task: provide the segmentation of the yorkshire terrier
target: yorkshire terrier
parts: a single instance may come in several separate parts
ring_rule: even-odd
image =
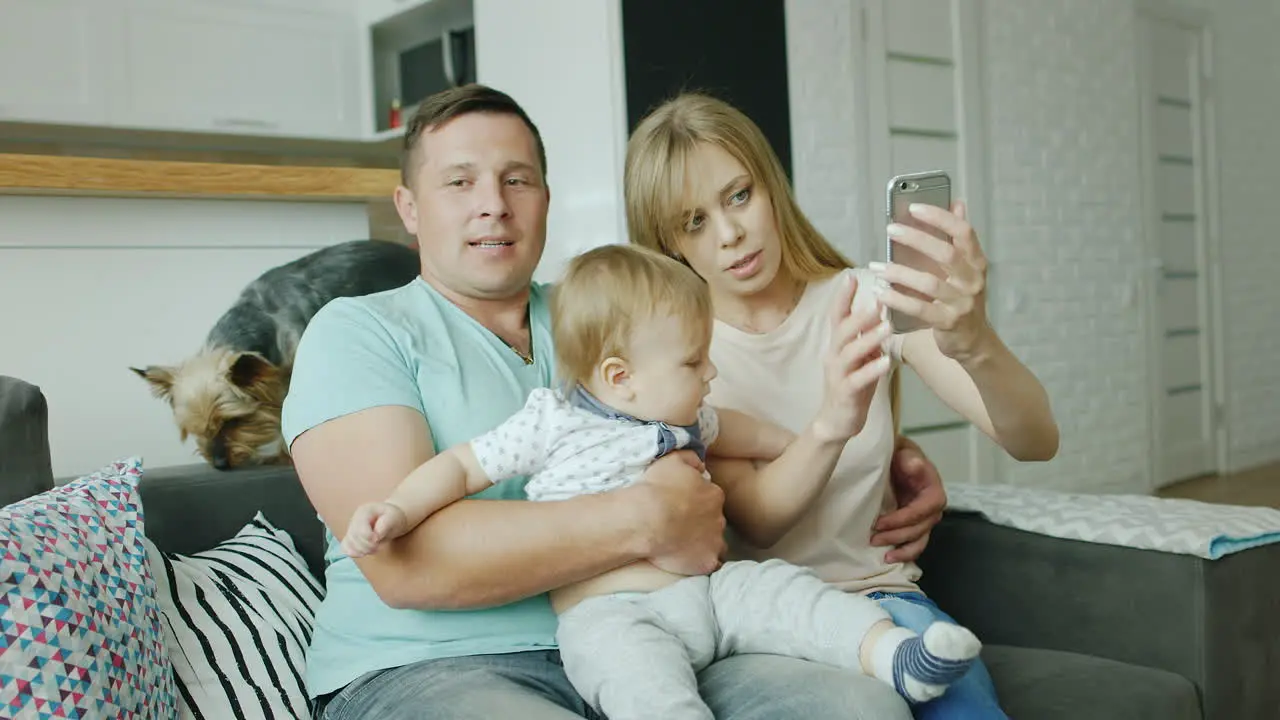
[[[193,436],[199,454],[214,468],[224,470],[254,464],[286,464],[290,462],[281,431],[281,408],[287,392],[294,354],[305,326],[320,308],[336,297],[364,295],[399,287],[413,280],[421,272],[417,250],[397,242],[358,240],[327,247],[269,270],[246,286],[230,309],[212,327],[201,350],[177,366],[149,366],[144,369],[129,368],[148,382],[154,395],[170,403],[182,442]]]

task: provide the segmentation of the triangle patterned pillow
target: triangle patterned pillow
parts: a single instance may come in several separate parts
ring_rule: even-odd
[[[0,509],[0,717],[56,717],[171,718],[178,712],[175,685],[163,642],[155,586],[144,544],[143,512],[138,487],[142,472],[141,458],[132,458],[108,465],[94,473]]]

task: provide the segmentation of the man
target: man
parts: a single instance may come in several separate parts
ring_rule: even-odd
[[[554,646],[555,620],[546,591],[641,559],[687,575],[714,570],[724,549],[721,491],[676,453],[654,463],[644,482],[624,490],[562,502],[527,503],[520,482],[504,482],[444,510],[373,556],[352,560],[337,549],[352,512],[362,502],[384,498],[403,477],[438,451],[487,431],[521,407],[532,388],[550,386],[554,366],[545,288],[530,281],[544,248],[549,197],[545,152],[536,127],[511,97],[475,84],[426,99],[407,128],[401,180],[394,199],[406,229],[419,239],[422,276],[395,291],[331,302],[311,320],[298,349],[283,419],[285,436],[303,485],[327,528],[327,589],[308,656],[306,683],[325,719],[506,717],[551,720],[593,716],[565,678]],[[772,656],[743,656],[716,663],[700,677],[704,696],[720,718],[876,717],[910,717],[892,689],[878,681],[807,662]],[[917,557],[945,502],[936,473],[916,449],[897,455],[895,463],[915,464],[901,485],[919,498],[884,521],[891,531],[879,540],[905,559]]]

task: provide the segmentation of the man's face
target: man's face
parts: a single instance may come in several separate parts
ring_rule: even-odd
[[[423,133],[416,150],[419,160],[409,188],[397,188],[395,202],[406,229],[418,239],[425,278],[445,293],[476,300],[504,300],[526,292],[544,248],[549,192],[543,180],[534,135],[517,116],[497,113],[472,113],[455,118]]]

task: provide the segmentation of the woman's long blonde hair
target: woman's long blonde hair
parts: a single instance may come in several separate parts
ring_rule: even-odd
[[[753,180],[765,187],[771,203],[781,245],[781,269],[789,277],[806,284],[825,279],[855,265],[830,244],[800,210],[780,161],[759,127],[740,110],[717,98],[698,92],[684,92],[658,106],[639,123],[628,140],[624,174],[625,209],[630,242],[676,257],[684,210],[686,168],[693,153],[705,142],[723,149],[745,168]],[[891,399],[895,430],[899,427],[899,378],[895,372],[891,380]]]

